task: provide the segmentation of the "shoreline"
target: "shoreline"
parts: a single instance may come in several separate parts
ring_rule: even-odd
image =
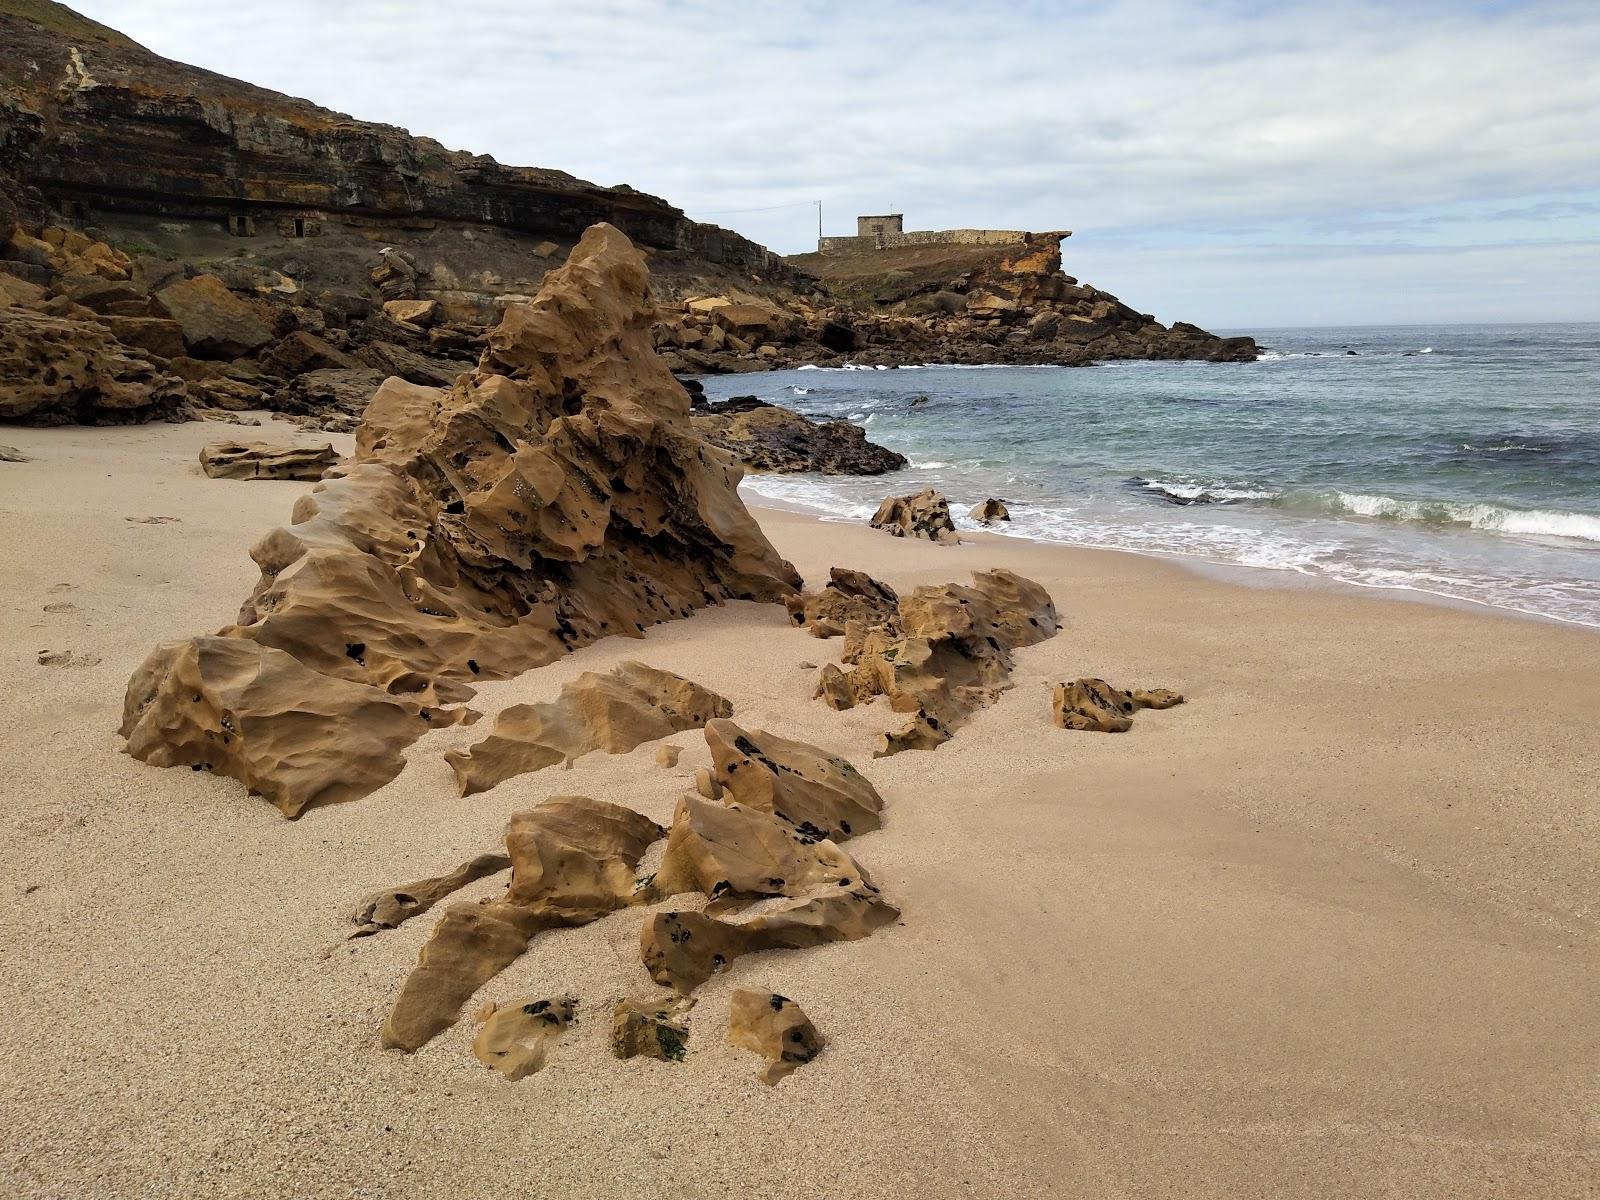
[[[205,479],[194,457],[203,442],[231,437],[347,447],[350,440],[266,419],[258,428],[209,423],[10,431],[33,463],[0,464],[0,534],[12,549],[4,594],[6,838],[0,854],[0,944],[14,948],[0,997],[10,1015],[0,1065],[0,1173],[25,1200],[143,1196],[478,1198],[497,1196],[1157,1197],[1582,1197],[1600,1168],[1592,1134],[1600,945],[1600,765],[1591,748],[1600,698],[1600,643],[1584,630],[1319,587],[1247,587],[1148,556],[978,535],[950,548],[759,505],[761,527],[815,588],[834,565],[864,570],[901,591],[1009,566],[1049,589],[1065,628],[1017,654],[1009,688],[936,751],[872,758],[878,735],[904,721],[880,702],[837,713],[812,697],[818,672],[841,648],[795,627],[779,605],[731,601],[477,688],[481,712],[548,700],[576,676],[638,658],[728,696],[736,721],[845,756],[886,798],[885,825],[848,843],[903,915],[863,940],[741,957],[700,988],[684,1063],[611,1057],[609,1005],[648,990],[633,911],[544,936],[469,1004],[573,992],[581,1012],[540,1073],[511,1084],[473,1059],[466,1019],[410,1057],[378,1049],[377,1029],[433,926],[432,915],[350,942],[349,910],[367,892],[439,872],[497,842],[507,818],[553,794],[586,794],[665,820],[710,755],[700,735],[677,734],[678,765],[659,766],[654,742],[458,796],[443,753],[479,741],[488,725],[433,729],[411,747],[403,773],[376,793],[288,821],[232,779],[134,761],[116,734],[126,680],[156,642],[226,625],[260,573],[247,552],[313,485]],[[801,1004],[830,1046],[774,1089],[756,1082],[753,1057],[727,1045],[728,998],[740,986],[777,991]],[[1080,676],[1183,691],[1187,701],[1114,735],[1058,730],[1049,717],[1050,687]],[[45,647],[85,656],[73,666],[37,662]],[[501,881],[485,878],[458,896],[491,897]]]
[[[1066,551],[1128,555],[1174,566],[1200,577],[1244,588],[1325,591],[1349,597],[1402,602],[1494,616],[1600,635],[1600,626],[1572,619],[1502,606],[1494,603],[1393,584],[1365,584],[1308,571],[1297,567],[1234,563],[1160,549],[1064,542],[995,530],[960,530],[962,542],[992,539]],[[838,516],[800,502],[771,497],[741,486],[740,496],[751,509],[801,516],[824,524],[865,525],[865,519]],[[884,495],[899,494],[891,486]]]

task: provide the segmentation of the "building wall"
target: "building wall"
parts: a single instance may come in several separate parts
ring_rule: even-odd
[[[960,245],[1001,245],[1020,244],[1027,241],[1030,235],[1026,231],[973,229],[956,229],[939,231],[917,231],[878,235],[839,236],[819,238],[818,251],[824,253],[876,248],[880,245],[884,248],[943,244]]]
[[[903,230],[903,214],[862,215],[857,217],[857,237],[873,237],[880,233],[886,236],[902,234]]]

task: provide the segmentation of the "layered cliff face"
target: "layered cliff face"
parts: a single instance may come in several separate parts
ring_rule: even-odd
[[[488,156],[454,150],[395,127],[359,120],[247,83],[171,61],[49,0],[0,0],[0,161],[64,216],[133,229],[141,216],[234,229],[241,239],[315,236],[349,220],[358,228],[423,229],[441,222],[485,226],[569,246],[593,223],[609,222],[640,244],[685,267],[705,266],[797,284],[807,282],[776,255],[730,231],[693,222],[662,199],[625,187],[601,187],[557,170],[504,166]]]
[[[604,188],[555,170],[513,167],[164,58],[50,0],[0,0],[0,309],[9,308],[0,359],[0,420],[111,422],[268,407],[330,430],[350,430],[379,381],[395,376],[422,386],[447,386],[475,363],[489,329],[538,290],[593,223],[624,229],[646,257],[659,314],[652,340],[671,369],[685,374],[752,371],[810,363],[1085,363],[1105,358],[1253,359],[1250,339],[1221,339],[1183,323],[1169,328],[1060,272],[1060,235],[1042,234],[1014,247],[917,247],[785,260],[732,232],[691,221],[665,201],[624,186]],[[70,341],[74,368],[39,387],[40,364],[59,358]],[[768,460],[745,454],[746,465],[770,470]]]

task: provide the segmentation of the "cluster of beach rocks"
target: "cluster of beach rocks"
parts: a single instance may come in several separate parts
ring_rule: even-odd
[[[479,366],[447,389],[387,379],[367,406],[350,466],[298,502],[292,526],[269,533],[252,551],[263,575],[236,622],[216,634],[158,648],[130,682],[122,727],[131,753],[161,765],[189,765],[236,777],[294,816],[310,804],[365,795],[400,772],[403,749],[426,729],[471,718],[472,682],[513,676],[603,636],[639,633],[647,626],[729,598],[773,600],[792,595],[799,581],[736,497],[740,468],[693,431],[687,396],[649,347],[650,306],[644,261],[622,233],[594,226],[533,302],[514,308],[489,336]],[[320,717],[308,744],[303,713]]]

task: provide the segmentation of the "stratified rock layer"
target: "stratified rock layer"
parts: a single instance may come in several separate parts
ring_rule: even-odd
[[[779,994],[748,989],[736,989],[730,999],[728,1032],[730,1044],[758,1053],[769,1060],[756,1076],[771,1087],[820,1053],[827,1044],[797,1003]]]
[[[1088,677],[1055,685],[1052,698],[1053,721],[1060,728],[1099,732],[1124,732],[1131,728],[1134,716],[1141,708],[1164,709],[1183,703],[1183,695],[1168,689],[1119,689],[1098,678]]]
[[[657,824],[631,809],[579,796],[559,796],[510,818],[505,843],[512,863],[511,883],[502,898],[478,904],[453,903],[433,930],[383,1027],[382,1044],[412,1052],[455,1022],[466,999],[524,952],[531,938],[543,930],[584,925],[631,903],[635,890],[635,872],[641,855],[663,832]]]
[[[320,800],[361,796],[394,776],[404,746],[442,719],[438,707],[471,697],[470,680],[510,677],[609,634],[638,635],[647,625],[729,599],[780,600],[792,595],[799,579],[768,543],[736,494],[741,469],[693,433],[687,395],[651,350],[647,271],[641,256],[621,233],[602,224],[591,228],[531,303],[511,307],[490,336],[479,367],[445,390],[389,379],[366,407],[349,470],[298,501],[291,526],[266,535],[251,552],[263,574],[235,623],[212,638],[160,646],[130,682],[122,729],[133,755],[162,765],[203,764],[242,780],[292,814]],[[196,657],[198,643],[227,643],[228,679],[296,702],[257,708],[242,723],[211,677],[177,666]],[[325,719],[305,721],[307,706]]]
[[[508,707],[497,716],[492,734],[466,751],[449,751],[445,756],[455,772],[462,796],[484,791],[513,776],[565,763],[592,751],[619,754],[675,733],[704,726],[711,719],[730,715],[733,707],[726,699],[676,674],[629,660],[605,675],[589,671],[563,687],[556,701]]]
[[[871,628],[851,622],[841,658],[854,669],[845,671],[830,663],[823,667],[816,694],[832,707],[843,710],[885,695],[895,711],[913,714],[911,722],[900,732],[885,733],[877,755],[887,755],[910,749],[931,749],[948,740],[973,712],[992,703],[1009,684],[1014,650],[1052,637],[1059,628],[1054,605],[1043,587],[1008,570],[974,573],[972,587],[953,584],[920,587],[900,600],[895,617]]]
[[[870,520],[871,527],[883,530],[897,537],[923,538],[943,544],[960,541],[950,514],[948,499],[932,489],[926,490],[907,496],[892,496],[885,499]]]
[[[311,447],[295,447],[261,443],[229,442],[208,443],[200,452],[199,459],[203,472],[210,478],[245,480],[253,479],[318,481],[328,469],[339,462],[339,456],[330,444]]]

